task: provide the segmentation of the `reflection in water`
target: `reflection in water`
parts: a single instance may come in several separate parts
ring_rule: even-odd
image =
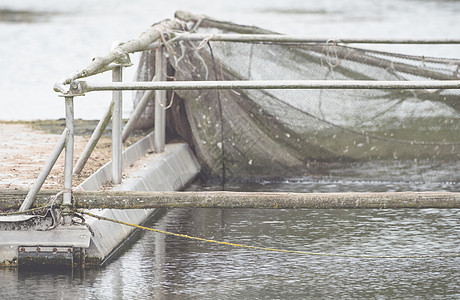
[[[51,294],[62,297],[98,299],[105,298],[232,298],[237,296],[247,298],[296,298],[300,296],[341,298],[398,297],[460,297],[459,282],[460,258],[386,259],[365,259],[315,256],[269,252],[211,244],[148,232],[144,232],[122,255],[100,270],[75,271],[73,275],[27,273],[18,275],[15,270],[1,270],[0,275],[1,288],[0,295],[27,297]],[[146,225],[163,230],[249,245],[327,253],[381,255],[440,254],[460,253],[460,209],[389,210],[350,210],[346,209],[320,210],[206,209],[172,209],[159,220]]]

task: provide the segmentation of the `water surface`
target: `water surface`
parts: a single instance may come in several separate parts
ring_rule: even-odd
[[[4,60],[0,74],[0,119],[15,119],[62,118],[65,106],[52,90],[52,84],[61,77],[86,66],[93,56],[105,54],[114,40],[128,40],[137,36],[152,23],[172,16],[175,10],[183,9],[241,23],[258,25],[278,32],[328,37],[460,38],[460,1],[373,0],[337,1],[233,1],[225,3],[205,1],[89,1],[65,2],[54,0],[36,0],[10,1],[0,0],[0,10],[22,21],[0,22],[0,37],[5,43],[0,52]],[[141,232],[125,251],[100,270],[75,271],[71,274],[24,272],[0,269],[0,299],[50,298],[55,299],[210,299],[389,298],[453,299],[460,298],[460,258],[370,259],[303,255],[262,251],[211,244],[149,232]],[[431,255],[460,253],[460,209],[389,210],[266,210],[244,209],[174,209],[166,212],[162,218],[152,221],[147,225],[173,232],[255,246],[339,254],[392,255]],[[333,192],[338,191],[459,191],[458,163],[442,162],[426,169],[414,164],[384,167],[377,170],[370,164],[354,165],[333,170],[319,178],[297,178],[251,183],[236,182],[226,185],[227,189],[245,191]],[[76,102],[76,118],[99,118],[110,100],[110,95],[102,93],[79,98]],[[414,54],[458,57],[459,48],[450,46],[394,46],[387,50]],[[125,104],[125,115],[131,111],[130,102]],[[126,71],[125,78],[129,81],[134,73]]]
[[[88,299],[125,299],[140,298],[179,299],[232,299],[236,297],[248,299],[296,299],[300,297],[315,298],[460,298],[460,258],[406,258],[392,259],[331,257],[271,252],[212,244],[150,232],[142,232],[135,243],[130,245],[124,253],[102,269],[68,274],[47,274],[20,272],[9,270],[0,270],[1,294],[9,297],[28,298],[54,294],[57,298]],[[389,210],[354,210],[344,209],[322,210],[206,209],[174,209],[169,211],[159,220],[150,222],[149,226],[173,232],[248,245],[294,250],[339,254],[392,255],[396,256],[454,254],[460,252],[460,209]]]
[[[0,50],[3,63],[0,72],[0,120],[58,119],[64,117],[64,104],[52,89],[54,83],[62,77],[86,67],[94,56],[106,55],[114,41],[127,41],[137,37],[152,24],[167,18],[173,18],[175,10],[185,10],[243,24],[260,26],[277,32],[327,38],[456,38],[460,38],[460,1],[408,0],[362,0],[340,1],[331,0],[317,1],[276,0],[256,1],[236,0],[232,1],[186,0],[134,0],[126,1],[104,0],[95,1],[89,0],[72,1],[48,0],[24,0],[18,1],[0,0],[0,38],[4,43]],[[75,102],[75,118],[100,119],[110,101],[110,92],[90,93]],[[387,47],[367,45],[374,48],[390,51],[429,56],[458,57],[460,46],[445,46],[395,45]],[[124,116],[127,117],[132,109],[131,93],[125,93]],[[123,80],[132,80],[135,68],[126,68]],[[110,74],[97,80],[111,81]]]

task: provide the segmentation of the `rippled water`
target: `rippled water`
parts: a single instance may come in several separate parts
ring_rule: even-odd
[[[166,18],[172,18],[175,10],[185,10],[243,24],[256,25],[282,33],[307,35],[312,37],[341,38],[460,38],[460,2],[444,0],[353,0],[347,1],[325,0],[321,1],[273,0],[257,1],[235,0],[231,1],[187,0],[132,0],[128,1],[98,0],[63,1],[59,0],[24,0],[18,1],[0,0],[0,38],[3,42],[0,53],[3,62],[0,71],[0,120],[20,120],[62,118],[64,114],[64,104],[52,89],[54,83],[60,78],[83,68],[88,65],[93,57],[105,55],[114,41],[126,41],[137,37],[150,25]],[[110,101],[110,93],[90,93],[84,97],[79,97],[75,104],[75,118],[100,119]],[[451,45],[394,45],[387,47],[376,45],[368,45],[375,48],[391,51],[429,56],[459,57],[460,47]],[[128,116],[132,108],[130,93],[125,93],[124,115]],[[127,68],[123,80],[131,80],[134,75],[134,68]],[[110,74],[101,79],[110,81]]]
[[[30,298],[48,295],[57,298],[102,299],[148,299],[232,299],[237,297],[247,299],[349,298],[460,298],[460,258],[414,258],[386,259],[331,257],[271,252],[205,243],[151,232],[144,232],[139,235],[136,243],[131,244],[125,252],[101,270],[92,270],[70,274],[46,274],[0,270],[0,295]],[[345,209],[323,210],[203,209],[175,209],[169,211],[157,221],[152,221],[147,225],[163,230],[248,245],[294,250],[341,254],[390,255],[431,255],[460,253],[460,209],[390,210],[349,210]]]
[[[337,163],[333,166],[327,166],[309,176],[293,178],[283,178],[276,180],[266,180],[234,181],[226,182],[223,187],[219,180],[208,182],[203,186],[199,184],[193,185],[189,189],[219,190],[223,189],[233,191],[272,191],[321,193],[322,192],[403,192],[411,191],[420,192],[436,191],[441,192],[460,192],[460,184],[459,161],[454,160],[450,161],[432,160],[414,163],[414,161],[383,161],[376,161],[345,163]]]

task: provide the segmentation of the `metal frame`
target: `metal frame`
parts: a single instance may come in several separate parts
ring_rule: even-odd
[[[349,44],[460,44],[460,39],[392,39],[370,38],[338,38],[310,37],[295,35],[267,34],[221,34],[215,33],[211,34],[189,33],[174,33],[172,40],[197,41],[205,40],[206,41],[246,42],[257,42],[280,43],[329,43],[331,42]]]
[[[121,118],[122,106],[122,90],[147,90],[142,101],[144,107],[153,93],[155,93],[155,150],[159,152],[164,151],[166,90],[221,89],[371,89],[460,89],[460,80],[426,81],[356,81],[292,80],[252,81],[166,81],[166,59],[163,46],[160,41],[164,35],[165,28],[170,28],[169,36],[171,39],[167,42],[180,41],[209,41],[287,43],[338,43],[373,44],[460,44],[460,39],[367,39],[345,38],[336,39],[318,38],[313,38],[301,36],[268,34],[212,34],[178,33],[173,30],[181,28],[181,23],[175,20],[168,20],[163,23],[152,26],[138,38],[117,46],[110,51],[106,56],[97,58],[88,66],[80,72],[75,72],[55,83],[54,90],[66,98],[66,128],[46,164],[19,210],[24,211],[31,206],[35,197],[65,145],[66,152],[64,178],[64,205],[72,206],[72,179],[74,138],[73,121],[73,98],[92,91],[113,91],[113,100],[103,119],[99,123],[75,169],[76,174],[80,173],[112,115],[112,149],[113,180],[115,184],[121,183],[122,177],[122,141],[126,139],[134,120],[130,120],[122,132]],[[122,67],[132,66],[128,54],[152,49],[157,49],[156,63],[156,74],[152,82],[136,82],[126,83],[122,82]],[[111,70],[113,74],[113,83],[96,83],[79,79]],[[142,111],[138,109],[135,116],[139,116]]]
[[[154,135],[154,148],[155,152],[159,153],[164,152],[165,146],[165,131],[166,123],[165,125],[166,113],[166,91],[164,90],[155,89],[155,102]],[[165,56],[165,51],[164,46],[160,46],[156,51],[155,68],[155,81],[151,83],[166,82],[166,76],[167,60]]]
[[[113,90],[113,96],[114,106],[112,120],[112,176],[114,184],[120,184],[122,180],[122,91],[118,90]],[[122,67],[116,67],[112,72],[112,82],[122,82]]]
[[[173,81],[153,82],[107,83],[83,81],[78,80],[72,85],[71,92],[76,93],[82,93],[94,91],[133,90],[171,90],[218,89],[323,89],[321,88],[330,89],[460,89],[460,80],[419,81],[378,81],[356,80],[276,80],[250,81]]]
[[[64,176],[64,180],[63,207],[70,208],[72,205],[72,183],[73,165],[74,143],[74,96],[66,96],[65,98],[66,124],[66,129],[70,130],[66,140],[65,149],[65,155]],[[71,217],[68,209],[65,213],[63,210],[63,220],[64,224],[71,224]]]

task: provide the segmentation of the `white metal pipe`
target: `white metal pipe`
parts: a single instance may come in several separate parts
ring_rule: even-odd
[[[193,40],[197,41],[202,40],[218,41],[241,42],[258,42],[295,43],[326,43],[331,42],[353,44],[446,44],[460,44],[460,39],[431,39],[427,38],[423,39],[399,38],[388,39],[374,38],[338,38],[310,37],[294,35],[270,34],[208,34],[190,33],[186,32],[182,33],[175,32],[171,41],[180,40]],[[163,22],[165,24],[157,24],[151,27],[138,38],[123,44],[107,54],[105,57],[98,57],[88,66],[83,71],[73,73],[61,79],[55,83],[54,88],[55,92],[68,93],[67,84],[76,79],[93,75],[107,70],[111,68],[109,65],[118,58],[121,54],[139,52],[154,49],[158,44],[159,32],[163,32],[164,28],[180,29],[180,22],[167,20]]]
[[[74,96],[66,96],[65,99],[66,124],[66,128],[70,131],[66,142],[65,149],[64,181],[63,205],[68,206],[72,206],[72,185],[73,163],[74,141],[74,102],[73,104]],[[69,218],[64,217],[64,223],[67,224],[70,222]]]
[[[96,146],[98,142],[105,130],[112,116],[114,105],[113,99],[104,116],[98,123],[86,146],[76,164],[74,170],[74,174],[76,175],[80,174],[84,167],[86,163]]]
[[[313,37],[294,35],[270,34],[223,34],[211,33],[207,34],[193,33],[174,33],[174,40],[178,40],[199,41],[203,40],[216,41],[241,42],[267,42],[290,43],[324,43],[331,42],[361,44],[460,44],[460,39],[419,39],[403,38],[399,39],[395,38],[391,39],[371,38],[335,38]]]
[[[54,84],[53,88],[55,92],[59,92],[65,94],[69,92],[69,88],[68,84],[74,80],[82,77],[80,73],[79,72],[75,72],[70,75],[61,79],[57,82]],[[91,76],[110,71],[120,66],[120,64],[114,63],[109,63],[109,64],[94,72]],[[153,43],[152,46],[154,45]]]
[[[112,168],[113,184],[120,184],[122,180],[122,90],[118,90],[113,92],[113,97],[114,105],[112,121]],[[122,82],[122,67],[117,67],[112,72],[112,78],[113,82]]]
[[[82,92],[110,90],[183,90],[206,89],[324,89],[420,89],[460,89],[460,80],[418,81],[378,81],[356,80],[267,80],[265,81],[166,81],[148,82],[112,83],[77,81],[78,85]]]
[[[185,25],[182,21],[175,19],[171,20],[166,20],[153,25],[141,34],[137,39],[133,39],[125,43],[124,43],[112,50],[104,56],[100,57],[95,57],[89,65],[81,71],[73,73],[68,76],[62,78],[54,84],[54,89],[56,92],[67,93],[66,85],[78,78],[88,77],[98,73],[106,69],[108,65],[115,61],[125,59],[127,54],[137,52],[144,51],[150,48],[153,43],[159,39],[163,33],[180,29]]]
[[[164,152],[165,144],[165,117],[166,95],[166,90],[155,90],[155,108],[154,131],[154,146],[155,152],[159,153]],[[156,50],[155,69],[155,81],[166,81],[166,71],[167,63],[166,58],[164,54],[164,45]]]
[[[33,185],[29,191],[19,210],[20,211],[24,211],[30,208],[34,201],[36,196],[41,188],[43,184],[56,162],[65,146],[67,138],[69,134],[69,129],[65,128],[47,161],[46,161],[45,165],[43,169],[35,181]]]

